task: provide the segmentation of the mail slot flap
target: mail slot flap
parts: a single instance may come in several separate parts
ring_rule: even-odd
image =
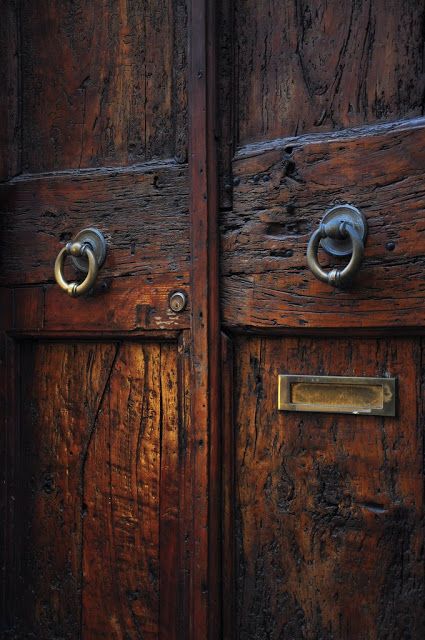
[[[291,375],[281,374],[278,380],[278,410],[297,411],[360,414],[391,416],[395,414],[396,378],[390,378],[323,376],[299,375]]]

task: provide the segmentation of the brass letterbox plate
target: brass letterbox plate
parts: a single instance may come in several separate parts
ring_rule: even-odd
[[[395,416],[396,378],[388,378],[352,377],[328,376],[290,375],[279,375],[278,386],[278,409],[288,411],[343,413],[369,415]]]

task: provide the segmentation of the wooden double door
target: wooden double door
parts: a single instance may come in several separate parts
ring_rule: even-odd
[[[2,637],[20,639],[215,640],[421,640],[424,635],[424,455],[425,198],[424,35],[425,6],[415,1],[345,0],[151,0],[101,1],[17,0],[2,3],[1,232],[2,496]],[[283,376],[338,377],[318,394],[329,404],[344,379],[394,380],[393,415],[362,409],[340,413],[335,403],[324,411],[279,408],[278,381]],[[367,238],[354,237],[339,225],[336,240],[364,243],[364,253],[350,282],[334,286],[350,257],[336,258],[319,249],[316,259],[329,281],[316,279],[306,259],[307,246],[326,212],[337,206],[359,210],[367,221]],[[106,240],[107,255],[88,294],[71,297],[54,280],[57,253],[84,228],[96,228]],[[62,268],[66,282],[82,281],[68,255]]]

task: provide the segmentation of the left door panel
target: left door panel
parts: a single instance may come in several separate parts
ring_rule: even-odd
[[[186,516],[187,456],[183,446],[188,426],[187,385],[190,332],[190,239],[187,152],[187,0],[76,3],[70,0],[7,2],[1,27],[0,72],[5,92],[0,121],[3,160],[0,166],[0,361],[3,410],[0,444],[4,462],[1,466],[1,635],[8,638],[171,640],[185,636],[187,588],[183,544],[188,524]],[[54,261],[66,242],[88,226],[100,230],[107,242],[107,257],[89,294],[71,299],[54,280]],[[84,279],[67,257],[63,274],[68,283]],[[174,312],[168,299],[177,290],[188,300],[184,308]]]
[[[173,488],[168,479],[177,476],[178,404],[177,379],[177,345],[134,342],[80,342],[24,341],[19,347],[18,439],[14,459],[13,526],[15,555],[9,578],[10,611],[14,610],[13,637],[62,638],[102,638],[158,638],[161,572],[160,549],[161,522],[166,523],[170,513],[162,513],[163,505],[169,503]],[[169,539],[177,567],[177,540]],[[161,461],[168,471],[161,476]],[[161,501],[163,491],[167,498]]]

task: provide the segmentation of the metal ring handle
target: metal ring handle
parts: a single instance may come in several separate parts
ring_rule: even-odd
[[[350,282],[359,269],[364,255],[364,246],[362,238],[354,227],[348,221],[341,221],[335,223],[321,224],[311,237],[307,249],[307,263],[314,276],[320,280],[335,287],[342,287],[350,283]],[[337,238],[338,237],[343,238],[350,237],[352,248],[352,254],[349,263],[342,269],[335,268],[328,272],[324,271],[318,263],[317,256],[320,241],[326,237]]]
[[[82,295],[92,288],[98,275],[99,267],[96,257],[89,243],[73,242],[68,242],[64,248],[59,253],[56,259],[54,269],[55,278],[58,285],[67,293],[72,297],[77,297]],[[86,278],[80,283],[74,282],[68,283],[64,277],[63,271],[65,260],[68,255],[76,257],[86,256],[88,260],[88,272]]]

